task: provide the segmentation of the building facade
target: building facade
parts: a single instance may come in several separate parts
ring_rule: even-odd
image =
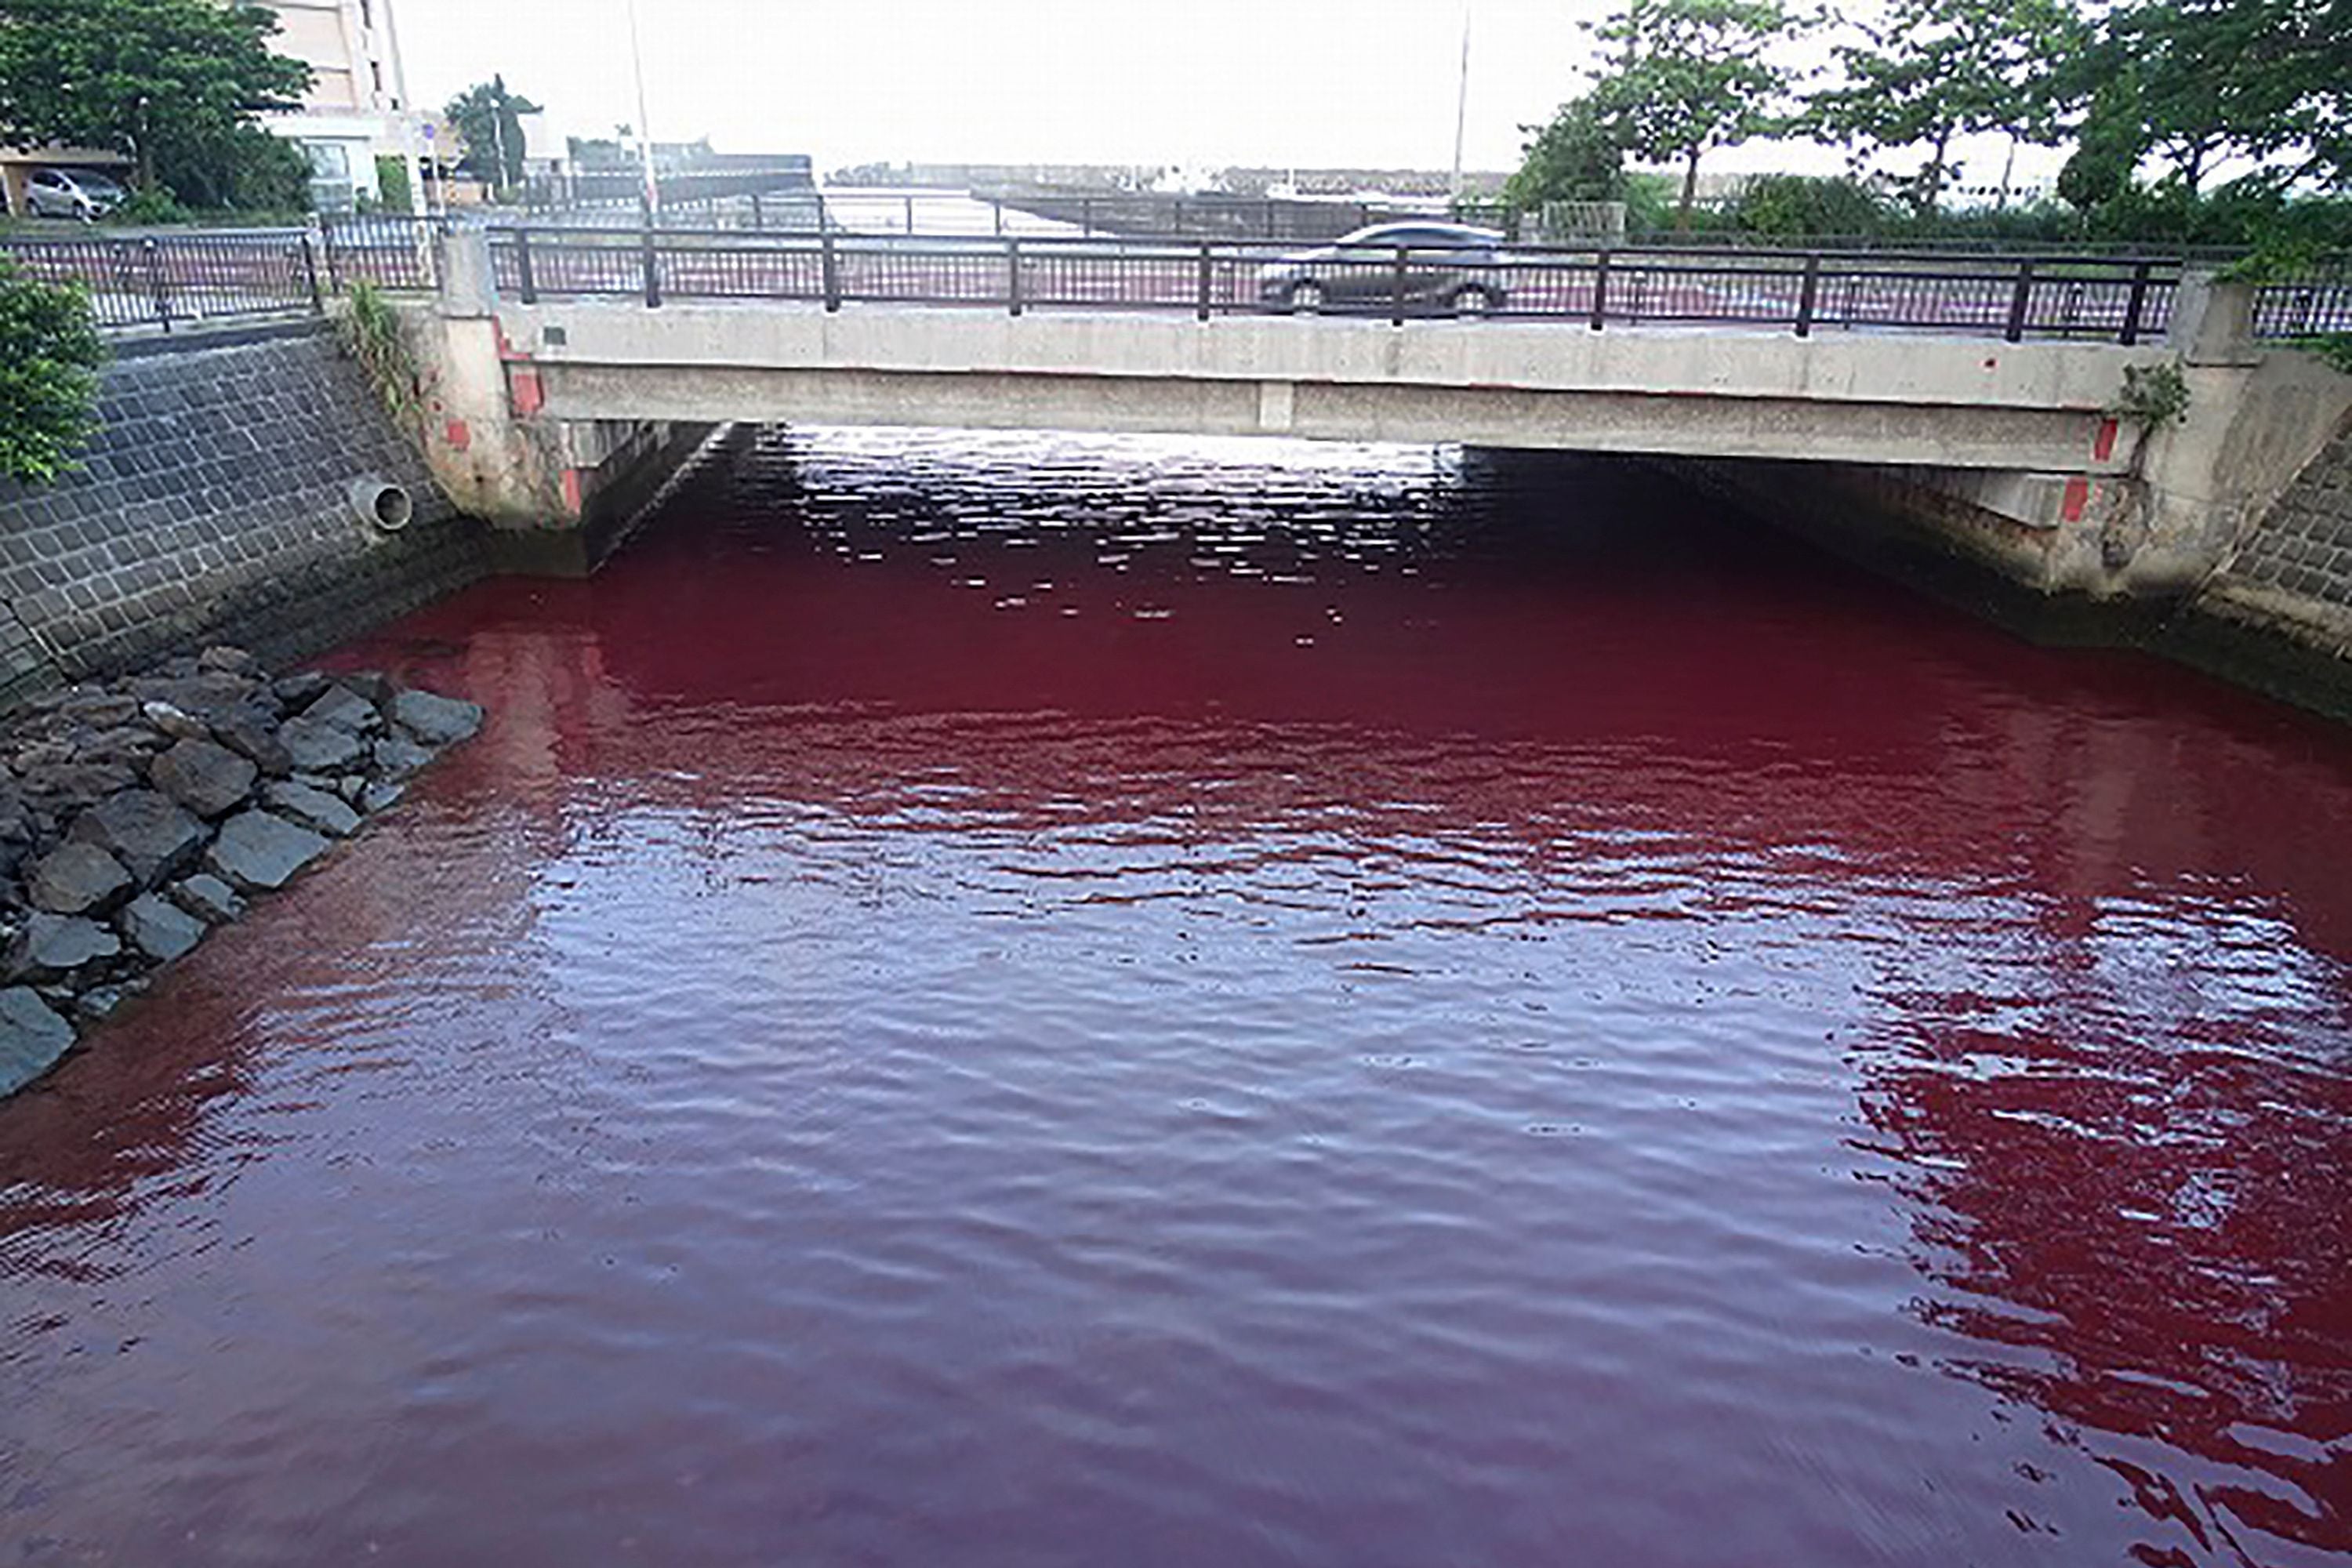
[[[390,0],[261,0],[280,17],[280,32],[272,44],[277,52],[303,61],[314,75],[300,108],[264,118],[269,130],[301,148],[311,165],[314,203],[321,212],[347,212],[359,205],[382,203],[389,195],[378,160],[396,160],[404,168],[405,188],[413,201],[422,190],[419,165],[425,120],[409,99]]]

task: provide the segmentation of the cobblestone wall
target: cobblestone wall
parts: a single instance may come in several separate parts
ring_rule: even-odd
[[[323,329],[124,351],[106,373],[101,430],[78,473],[34,489],[0,480],[0,705],[65,679],[115,673],[211,641],[238,641],[274,661],[307,656],[471,583],[491,570],[485,530],[454,513],[409,444],[392,428],[371,389]],[[346,497],[351,480],[373,473],[405,486],[417,504],[414,522],[390,534],[361,521]]]
[[[2241,549],[2228,574],[2234,583],[2313,601],[2314,607],[2352,616],[2352,424],[2347,424],[2304,469]]]

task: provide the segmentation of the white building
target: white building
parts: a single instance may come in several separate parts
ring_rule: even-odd
[[[301,147],[312,166],[314,204],[323,212],[349,211],[362,197],[373,203],[383,196],[377,159],[396,158],[407,167],[411,199],[421,203],[418,158],[424,119],[409,100],[392,11],[393,0],[261,0],[281,19],[274,50],[310,65],[314,78],[299,109],[264,117],[268,130]]]

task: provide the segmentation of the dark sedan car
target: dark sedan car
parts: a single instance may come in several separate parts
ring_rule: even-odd
[[[1293,312],[1393,310],[1398,302],[1400,253],[1402,258],[1402,304],[1416,313],[1486,314],[1503,308],[1507,298],[1500,251],[1504,237],[1495,231],[1434,222],[1410,222],[1377,226],[1355,231],[1323,247],[1286,256],[1259,268],[1259,292],[1263,302]]]

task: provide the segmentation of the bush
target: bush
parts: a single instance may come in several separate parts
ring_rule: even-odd
[[[56,286],[26,278],[11,264],[0,258],[0,475],[27,482],[46,481],[73,467],[75,455],[96,427],[95,409],[105,348],[98,332],[86,293],[78,286]]]
[[[414,196],[408,160],[396,154],[379,155],[375,161],[380,196],[379,210],[388,213],[407,214],[414,212]]]
[[[110,224],[135,226],[148,226],[192,222],[194,215],[167,190],[151,188],[137,191],[109,215],[107,220]]]
[[[309,213],[310,206],[310,165],[301,153],[289,142],[256,126],[242,125],[221,136],[177,144],[174,157],[158,162],[157,177],[168,198],[189,208],[259,216],[297,216]]]
[[[1622,200],[1624,191],[1623,153],[1615,135],[1588,98],[1563,104],[1552,121],[1537,132],[1526,148],[1522,166],[1506,182],[1503,204],[1513,213],[1538,211],[1549,203],[1564,201],[1595,202]]]
[[[1880,234],[1886,226],[1891,215],[1888,204],[1874,191],[1858,180],[1774,174],[1761,176],[1750,183],[1732,209],[1732,219],[1743,232],[1774,237],[1866,237]]]

